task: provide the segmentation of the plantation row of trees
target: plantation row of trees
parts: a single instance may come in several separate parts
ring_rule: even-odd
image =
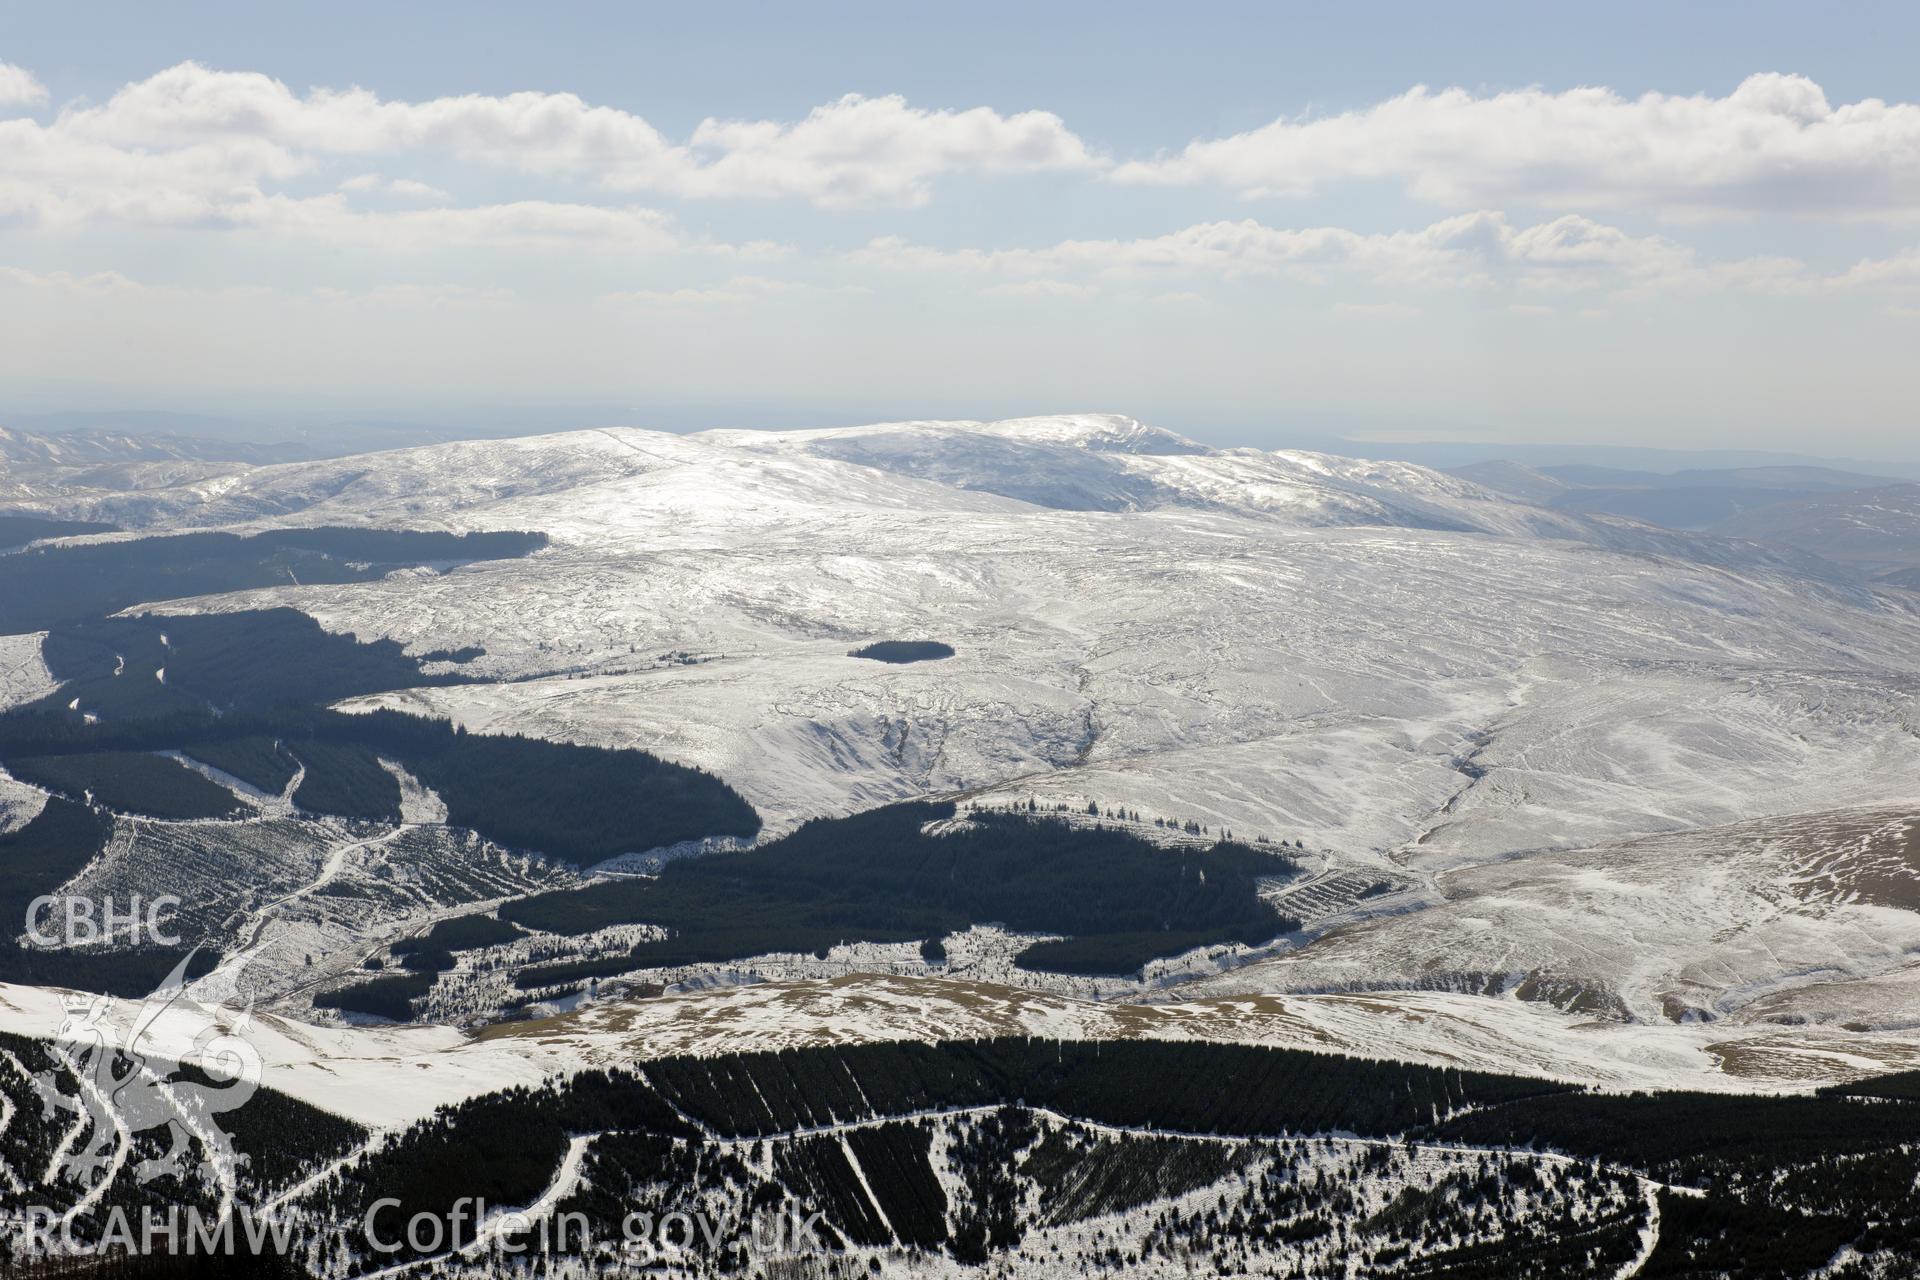
[[[1911,1072],[1846,1085],[1812,1097],[1770,1097],[1685,1093],[1614,1095],[1579,1094],[1542,1100],[1512,1115],[1498,1111],[1454,1117],[1435,1131],[1441,1136],[1476,1143],[1535,1144],[1630,1165],[1674,1184],[1727,1193],[1732,1202],[1708,1210],[1695,1203],[1684,1208],[1680,1220],[1694,1223],[1701,1240],[1677,1274],[1705,1274],[1765,1263],[1793,1275],[1805,1269],[1808,1256],[1826,1259],[1848,1240],[1912,1257],[1920,1267],[1920,1205],[1912,1191],[1920,1182],[1920,1110],[1909,1095],[1917,1075]]]
[[[169,1145],[165,1129],[132,1133],[126,1160],[115,1169],[106,1160],[121,1135],[95,1128],[76,1134],[73,1113],[45,1107],[34,1086],[36,1076],[50,1079],[59,1096],[82,1098],[82,1086],[44,1042],[0,1032],[0,1051],[9,1056],[0,1076],[8,1123],[0,1128],[0,1159],[8,1170],[30,1171],[0,1192],[0,1203],[12,1217],[38,1205],[57,1211],[71,1206],[84,1194],[99,1198],[72,1223],[73,1239],[79,1243],[99,1242],[114,1213],[120,1213],[137,1243],[148,1212],[163,1224],[176,1208],[184,1232],[188,1209],[198,1210],[209,1225],[217,1219],[217,1187],[197,1176],[141,1179],[139,1163],[159,1157]],[[237,1166],[241,1202],[258,1205],[320,1163],[341,1156],[368,1136],[359,1125],[263,1087],[251,1091],[244,1105],[223,1113],[217,1122],[244,1158]],[[0,1273],[8,1276],[203,1277],[297,1277],[309,1274],[295,1260],[253,1256],[245,1230],[233,1232],[238,1257],[205,1248],[187,1257],[185,1237],[173,1241],[182,1256],[167,1257],[167,1237],[158,1237],[158,1253],[147,1257],[111,1250],[102,1255],[49,1258],[26,1255],[25,1217],[15,1217],[0,1253]],[[100,1155],[104,1182],[43,1179],[41,1175],[62,1151],[68,1156]],[[155,1056],[143,1064],[163,1077],[180,1078],[195,1073]],[[115,1080],[128,1078],[129,1063],[114,1063]],[[203,1150],[196,1139],[191,1151],[196,1160]],[[143,1042],[135,1047],[150,1054],[154,1046]]]
[[[1814,1114],[1794,1115],[1796,1099],[1744,1098],[1690,1126],[1676,1123],[1698,1100],[1685,1094],[1622,1099],[1541,1081],[1285,1050],[1175,1042],[1066,1042],[1005,1038],[973,1042],[888,1044],[648,1061],[635,1073],[597,1071],[537,1088],[518,1088],[446,1108],[356,1164],[305,1204],[332,1221],[355,1221],[375,1197],[398,1196],[408,1212],[443,1212],[461,1195],[525,1204],[546,1188],[572,1137],[596,1133],[581,1186],[560,1208],[584,1212],[607,1239],[630,1210],[792,1200],[827,1212],[830,1243],[947,1252],[964,1263],[988,1263],[1038,1225],[1091,1220],[1218,1184],[1222,1192],[1196,1208],[1168,1208],[1126,1254],[1092,1236],[1084,1263],[1120,1272],[1151,1257],[1224,1273],[1267,1273],[1261,1257],[1352,1258],[1364,1273],[1472,1280],[1613,1276],[1641,1252],[1641,1191],[1616,1165],[1659,1173],[1671,1152],[1692,1141],[1699,1196],[1660,1195],[1659,1244],[1640,1275],[1766,1278],[1813,1275],[1849,1246],[1864,1256],[1833,1275],[1909,1275],[1920,1251],[1910,1232],[1916,1119],[1900,1101],[1820,1100],[1836,1130],[1821,1163],[1807,1163],[1772,1132],[1812,1130]],[[1593,1144],[1593,1163],[1540,1160],[1522,1150]],[[1411,1177],[1421,1145],[1444,1141],[1425,1176]],[[1182,1136],[1210,1133],[1254,1142],[1231,1146]],[[1364,1147],[1336,1134],[1373,1135],[1387,1144]],[[818,1137],[808,1130],[847,1123],[862,1126]],[[1126,1129],[1117,1135],[1080,1127],[1079,1120]],[[1037,1123],[1037,1108],[1077,1121]],[[1487,1152],[1453,1148],[1494,1136]]]
[[[368,1206],[386,1196],[402,1201],[401,1219],[416,1213],[446,1214],[462,1197],[481,1196],[491,1205],[529,1205],[549,1183],[572,1135],[605,1132],[635,1132],[682,1139],[697,1138],[698,1132],[633,1075],[594,1070],[540,1088],[518,1086],[442,1109],[347,1169],[339,1180],[307,1204],[324,1207],[335,1221],[361,1222]]]
[[[28,906],[38,897],[52,893],[99,855],[112,833],[111,817],[76,801],[53,796],[30,822],[18,829],[0,835],[0,981],[69,987],[132,998],[150,993],[181,959],[177,951],[150,946],[120,951],[48,951],[18,945],[17,938],[26,929]],[[203,951],[191,972],[195,976],[210,971],[220,956]],[[51,915],[41,919],[42,930],[58,937],[61,926]]]
[[[423,935],[395,943],[388,949],[407,972],[364,981],[315,996],[315,1006],[406,1022],[413,1019],[415,1003],[431,992],[438,974],[456,967],[455,953],[509,943],[526,935],[516,926],[489,915],[472,915],[441,921]]]
[[[991,1263],[1048,1224],[1087,1222],[1056,1269],[1192,1268],[1196,1274],[1356,1274],[1473,1280],[1612,1277],[1640,1254],[1645,1208],[1630,1169],[1656,1175],[1683,1167],[1700,1195],[1659,1194],[1658,1243],[1638,1275],[1766,1280],[1827,1274],[1848,1280],[1916,1274],[1912,1157],[1920,1148],[1911,1104],[1865,1091],[1857,1098],[1737,1098],[1689,1123],[1693,1095],[1610,1096],[1539,1081],[1287,1050],[1174,1042],[1072,1042],[1003,1038],[931,1045],[904,1043],[661,1060],[505,1090],[444,1108],[319,1181],[287,1209],[311,1244],[353,1236],[375,1200],[397,1198],[392,1223],[422,1212],[447,1220],[456,1201],[478,1196],[495,1206],[533,1203],[551,1183],[572,1141],[590,1135],[579,1184],[556,1208],[586,1215],[598,1241],[618,1241],[626,1214],[797,1205],[825,1212],[827,1243],[946,1254],[965,1264]],[[244,1153],[242,1198],[256,1205],[362,1143],[359,1126],[264,1090],[221,1122]],[[39,1170],[73,1137],[69,1117],[40,1108],[30,1077],[49,1070],[68,1094],[78,1090],[38,1042],[0,1034],[22,1071],[0,1068],[12,1119],[0,1134],[0,1156],[12,1169]],[[198,1179],[138,1182],[133,1164],[164,1144],[149,1134],[107,1188],[100,1207],[210,1203],[214,1188]],[[1806,1134],[1829,1124],[1832,1140],[1811,1160],[1777,1133]],[[387,1258],[333,1256],[329,1275],[415,1258],[409,1248]],[[735,1242],[719,1246],[715,1270],[745,1265]],[[1523,1148],[1581,1150],[1592,1160],[1542,1159]],[[65,1185],[34,1189],[59,1207],[82,1193]],[[1144,1209],[1123,1234],[1106,1215]],[[555,1274],[536,1246],[528,1274]]]
[[[725,1134],[746,1136],[923,1111],[1020,1101],[1109,1124],[1201,1133],[1272,1136],[1338,1130],[1381,1137],[1423,1128],[1458,1112],[1571,1092],[1570,1087],[1530,1079],[1274,1048],[1181,1041],[1058,1041],[1034,1038],[1001,1038],[930,1045],[906,1042],[656,1062],[644,1068],[648,1081],[680,1111]]]
[[[978,1262],[1020,1238],[1021,1184],[1012,1166],[1040,1138],[1027,1107],[1040,1106],[1094,1119],[1191,1131],[1279,1133],[1299,1128],[1408,1128],[1461,1106],[1510,1104],[1560,1087],[1539,1082],[1282,1050],[1172,1043],[1081,1043],[1001,1039],[936,1045],[905,1043],[648,1062],[636,1073],[593,1071],[539,1088],[518,1087],[444,1109],[352,1167],[314,1203],[331,1218],[356,1220],[380,1196],[400,1198],[407,1212],[442,1213],[461,1196],[479,1195],[496,1204],[528,1203],[548,1184],[572,1135],[600,1133],[582,1199],[616,1225],[644,1187],[677,1186],[694,1202],[714,1183],[744,1184],[750,1173],[736,1158],[701,1147],[701,1130],[747,1139],[818,1125],[878,1120],[929,1110],[988,1107],[993,1113],[969,1123],[948,1156],[967,1190],[950,1242],[956,1257]],[[772,1142],[765,1151],[776,1182],[797,1201],[825,1211],[835,1239],[855,1244],[947,1248],[949,1202],[934,1168],[929,1127],[922,1121],[896,1119],[837,1136]],[[1093,1186],[1076,1177],[1072,1151],[1057,1151],[1029,1174],[1057,1191],[1075,1180],[1084,1213],[1117,1208],[1169,1190],[1167,1165],[1182,1186],[1201,1186],[1238,1166],[1232,1153],[1169,1139],[1105,1153],[1106,1175]]]

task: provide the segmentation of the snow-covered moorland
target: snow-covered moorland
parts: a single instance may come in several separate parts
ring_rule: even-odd
[[[1057,985],[1053,993],[1147,1001],[1375,991],[1386,1038],[1347,1031],[1370,1052],[1392,1052],[1395,992],[1420,992],[1489,1066],[1487,1026],[1526,1023],[1537,1070],[1567,1019],[1597,1019],[1642,1045],[1668,1035],[1689,1076],[1727,1060],[1702,1050],[1705,1021],[1774,1045],[1817,1023],[1823,1064],[1779,1073],[1808,1081],[1900,1062],[1912,1019],[1897,1014],[1920,952],[1914,847],[1902,817],[1920,803],[1920,598],[1790,551],[1545,510],[1420,467],[1299,453],[1212,449],[1119,416],[1076,415],[995,423],[901,423],[830,431],[672,434],[626,429],[447,444],[344,459],[253,467],[113,490],[42,482],[30,501],[38,513],[153,530],[333,524],[546,532],[552,544],[530,557],[404,571],[375,582],[279,587],[164,604],[163,613],[294,606],[336,632],[400,641],[410,653],[485,649],[462,668],[483,681],[356,698],[495,732],[649,750],[715,772],[756,806],[774,836],[805,820],[933,793],[984,805],[1089,804],[1307,845],[1328,880],[1292,949],[1142,983]],[[894,665],[849,658],[850,649],[881,639],[944,641],[953,657]],[[9,640],[0,696],[19,701],[47,687],[31,652]],[[856,955],[774,965],[760,976],[816,981],[867,967]],[[409,792],[410,815],[431,814],[434,797]],[[311,921],[300,948],[326,945]],[[1406,1053],[1441,1054],[1415,1035]]]

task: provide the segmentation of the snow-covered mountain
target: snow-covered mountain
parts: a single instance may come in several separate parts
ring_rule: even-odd
[[[1089,803],[1307,844],[1325,903],[1294,952],[1188,974],[1208,996],[1366,990],[1420,992],[1419,1000],[1522,1002],[1544,1019],[1595,1016],[1699,1038],[1696,1022],[1795,1018],[1870,1028],[1875,1062],[1904,1060],[1908,1021],[1888,1013],[1920,950],[1915,901],[1864,887],[1914,874],[1912,842],[1879,837],[1877,861],[1842,856],[1920,809],[1920,598],[1795,551],[1547,509],[1428,468],[1294,452],[1212,448],[1116,415],[1075,415],[994,423],[910,422],[825,431],[670,434],[628,429],[445,444],[346,458],[227,469],[139,487],[75,484],[43,489],[10,510],[156,530],[332,524],[546,532],[553,542],[538,554],[343,585],[292,585],[163,605],[170,613],[292,605],[336,631],[398,640],[412,653],[480,647],[475,684],[402,690],[357,701],[449,718],[474,729],[647,749],[715,772],[753,802],[774,835],[804,820],[917,796],[959,794],[978,804]],[[955,656],[896,666],[847,656],[877,639],[941,640]],[[16,653],[3,687],[45,687]],[[1135,996],[1179,998],[1180,973]],[[857,956],[812,971],[815,977],[860,970]]]
[[[390,696],[481,727],[654,747],[721,772],[779,823],[928,792],[993,790],[1092,799],[1319,843],[1353,856],[1491,855],[1903,795],[1916,755],[1909,723],[1915,614],[1909,598],[1764,548],[1543,511],[1419,466],[1200,446],[1121,418],[1092,415],[990,424],[897,424],[838,431],[699,435],[612,431],[457,444],[246,471],[203,484],[47,504],[46,511],[147,527],[349,523],[548,531],[556,544],[535,557],[356,585],[272,589],[171,608],[301,607],[337,630],[398,639],[416,652],[478,645],[492,683]],[[958,650],[949,661],[895,667],[846,659],[856,641],[939,638]]]

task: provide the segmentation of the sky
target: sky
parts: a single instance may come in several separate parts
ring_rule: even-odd
[[[113,410],[219,415],[260,424],[381,419],[534,430],[606,421],[676,429],[1111,410],[1221,443],[1278,445],[1333,435],[1375,441],[1548,441],[1920,459],[1920,5],[1501,5],[391,5],[336,1],[323,5],[0,5],[0,418]]]

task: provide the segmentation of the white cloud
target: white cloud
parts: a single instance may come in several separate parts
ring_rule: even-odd
[[[740,305],[753,300],[756,295],[750,292],[724,286],[702,287],[687,286],[668,290],[637,290],[621,291],[602,295],[601,301],[617,304],[672,307],[689,306],[703,307]]]
[[[387,185],[386,189],[389,193],[410,199],[429,200],[445,200],[450,198],[448,193],[429,184],[411,179],[400,178],[391,180]]]
[[[693,148],[716,158],[678,176],[674,189],[688,195],[791,195],[831,207],[877,204],[915,205],[927,202],[929,179],[947,172],[1008,173],[1093,169],[1101,163],[1055,114],[1034,110],[1005,117],[985,107],[961,111],[914,109],[898,94],[873,99],[851,94],[814,110],[800,123],[704,121],[693,133]],[[615,178],[611,185],[632,185]]]
[[[0,283],[15,288],[72,294],[104,295],[119,292],[138,291],[144,287],[121,273],[109,271],[80,275],[63,271],[41,273],[11,266],[0,266]]]
[[[765,301],[783,296],[860,295],[871,291],[859,286],[823,286],[810,283],[752,275],[738,275],[718,285],[618,291],[601,294],[599,300],[606,303],[637,305],[651,307],[694,307],[729,306]]]
[[[65,132],[59,122],[44,126],[31,118],[0,119],[0,216],[63,229],[98,220],[164,225],[190,225],[222,222],[225,210],[261,198],[263,185],[295,178],[310,166],[279,146],[256,139],[238,139],[219,144],[197,144],[162,150],[128,149]]]
[[[387,100],[361,87],[297,91],[259,72],[214,70],[189,61],[127,85],[102,104],[65,110],[46,130],[54,142],[108,156],[164,158],[197,148],[242,149],[232,160],[239,170],[275,178],[345,156],[424,155],[630,192],[653,191],[680,197],[786,197],[830,207],[924,204],[941,175],[1104,171],[1125,182],[1222,184],[1251,195],[1307,195],[1346,180],[1400,180],[1421,199],[1456,208],[1514,205],[1589,211],[1653,209],[1675,216],[1800,212],[1910,217],[1920,208],[1920,104],[1866,100],[1834,107],[1813,80],[1775,73],[1752,75],[1726,96],[1649,94],[1629,99],[1603,87],[1487,93],[1420,87],[1371,106],[1326,117],[1284,118],[1249,132],[1193,142],[1180,153],[1112,165],[1052,112],[922,108],[896,96],[845,95],[793,121],[705,119],[683,141],[668,137],[642,117],[565,93],[470,94],[419,101]],[[43,103],[47,91],[28,72],[0,63],[0,103]]]
[[[28,70],[5,62],[0,62],[0,106],[24,105],[33,106],[45,103],[48,99],[48,93],[44,85]]]
[[[481,206],[369,212],[352,209],[339,195],[300,199],[272,196],[251,200],[225,212],[229,224],[294,238],[392,251],[413,251],[457,247],[525,249],[583,248],[648,252],[700,247],[683,240],[665,215],[652,209],[528,201]]]
[[[721,284],[710,286],[687,286],[670,289],[648,289],[617,291],[601,295],[600,300],[607,303],[649,306],[727,306],[744,304],[798,288],[788,282],[757,276],[737,276]]]
[[[463,207],[435,186],[410,178],[391,178],[365,164],[372,157],[429,158],[442,170],[465,163],[595,186],[608,193],[656,190],[680,196],[790,196],[828,206],[922,203],[935,177],[950,172],[1000,173],[1091,166],[1097,162],[1056,117],[1039,112],[931,111],[896,98],[843,97],[794,123],[706,121],[685,144],[673,143],[639,117],[564,94],[467,95],[420,102],[385,101],[365,89],[295,91],[265,75],[182,64],[124,87],[103,104],[65,108],[50,121],[0,114],[0,219],[64,231],[99,224],[238,230],[345,246],[401,251],[457,247],[536,249],[579,247],[645,252],[687,250],[754,259],[785,253],[785,246],[764,239],[734,246],[686,238],[659,211],[609,200],[531,199]],[[19,72],[16,96],[43,89]],[[333,194],[311,196],[315,178],[334,182]]]
[[[1035,279],[989,286],[981,291],[985,296],[1032,300],[1059,299],[1081,299],[1095,296],[1099,291],[1097,287],[1089,284],[1052,279]]]
[[[408,199],[445,201],[452,198],[446,191],[423,182],[406,178],[390,179],[376,173],[366,173],[344,180],[338,186],[339,191],[351,193],[384,193]]]
[[[100,106],[63,112],[57,124],[64,133],[119,147],[168,148],[252,138],[302,154],[355,155],[431,152],[538,173],[642,173],[651,165],[670,166],[677,150],[643,119],[611,108],[589,106],[575,95],[526,92],[498,96],[468,95],[418,102],[384,101],[367,89],[314,89],[303,97],[261,72],[216,71],[187,61],[124,87]]]
[[[430,205],[444,196],[424,183],[367,173],[347,178],[335,194],[296,197],[277,188],[316,169],[315,161],[257,135],[198,141],[167,149],[99,140],[73,128],[65,114],[47,126],[25,117],[0,121],[0,216],[63,231],[98,223],[251,231],[327,243],[398,251],[472,245],[511,248],[596,247],[654,252],[687,246],[664,213],[642,207],[540,200],[373,211],[357,208],[350,197],[383,194]]]
[[[1028,297],[1089,287],[1088,280],[1148,281],[1201,276],[1232,281],[1282,279],[1315,285],[1355,278],[1376,286],[1416,289],[1506,289],[1518,295],[1511,309],[1520,314],[1550,314],[1542,297],[1604,293],[1627,301],[1684,293],[1738,292],[1785,297],[1920,291],[1920,247],[1856,263],[1843,271],[1822,274],[1795,257],[1762,255],[1715,262],[1666,235],[1637,235],[1578,215],[1515,227],[1499,212],[1482,211],[1446,218],[1418,230],[1368,234],[1337,227],[1276,228],[1251,220],[1197,224],[1165,235],[1124,240],[1067,240],[1043,248],[937,249],[887,235],[843,256],[853,266],[905,273],[943,273],[1004,280],[981,291]],[[1194,300],[1192,290],[1170,289],[1153,299]]]
[[[156,152],[238,144],[263,147],[303,169],[328,156],[430,154],[542,176],[572,178],[617,191],[651,190],[684,197],[798,197],[827,207],[925,203],[932,179],[951,172],[1004,173],[1093,168],[1100,163],[1056,115],[1035,110],[1006,116],[985,107],[958,111],[915,108],[898,96],[870,98],[852,94],[815,109],[799,122],[705,120],[684,144],[672,142],[641,117],[563,93],[473,94],[418,102],[388,101],[365,89],[313,89],[303,96],[261,73],[219,71],[185,62],[121,89],[102,105],[64,112],[47,132],[57,139],[102,149]]]
[[[1320,118],[1281,119],[1252,131],[1191,144],[1178,154],[1123,164],[1112,175],[1121,182],[1217,183],[1251,195],[1301,196],[1349,179],[1399,179],[1420,199],[1451,207],[1515,204],[1549,208],[1657,210],[1676,217],[1788,213],[1913,217],[1920,208],[1920,104],[1867,100],[1832,107],[1819,85],[1804,77],[1769,73],[1751,76],[1725,97],[1648,94],[1630,100],[1602,87],[1553,92],[1536,88],[1479,96],[1458,87],[1435,92],[1423,86],[1367,108]]]
[[[1670,284],[1709,288],[1737,288],[1754,293],[1793,297],[1920,292],[1920,249],[1908,249],[1884,258],[1862,259],[1843,271],[1818,275],[1796,259],[1781,257],[1757,257],[1734,262],[1694,267],[1676,274]]]
[[[1420,309],[1410,304],[1389,301],[1385,302],[1343,302],[1335,304],[1332,309],[1335,314],[1364,318],[1398,319],[1415,317],[1420,314]]]
[[[514,302],[517,297],[513,290],[495,287],[482,288],[456,284],[392,284],[358,292],[323,286],[313,290],[314,297],[335,305],[392,309],[450,311],[462,311],[503,307]]]
[[[268,302],[286,306],[365,307],[393,310],[427,309],[449,311],[500,307],[515,300],[517,295],[510,289],[449,283],[435,284],[402,283],[379,286],[368,290],[350,290],[323,285],[304,292],[251,285],[209,287],[150,283],[113,270],[82,275],[63,271],[41,272],[0,265],[0,286],[31,291],[68,300],[133,300],[190,305],[231,303],[239,301]]]
[[[1832,280],[1833,287],[1844,289],[1913,288],[1920,287],[1920,249],[1911,249],[1883,259],[1863,259]]]
[[[1485,211],[1444,219],[1420,230],[1366,234],[1336,227],[1277,229],[1252,220],[1202,223],[1160,236],[1126,240],[1068,240],[1043,249],[943,250],[914,245],[898,237],[879,237],[847,256],[855,265],[905,271],[944,271],[1057,280],[1077,273],[1127,278],[1199,273],[1230,279],[1281,277],[1317,284],[1341,275],[1356,275],[1378,284],[1446,288],[1510,288],[1559,291],[1662,287],[1716,282],[1716,272],[1759,269],[1749,263],[1703,269],[1691,250],[1662,236],[1633,236],[1617,228],[1572,215],[1529,226],[1513,227],[1501,213]]]

